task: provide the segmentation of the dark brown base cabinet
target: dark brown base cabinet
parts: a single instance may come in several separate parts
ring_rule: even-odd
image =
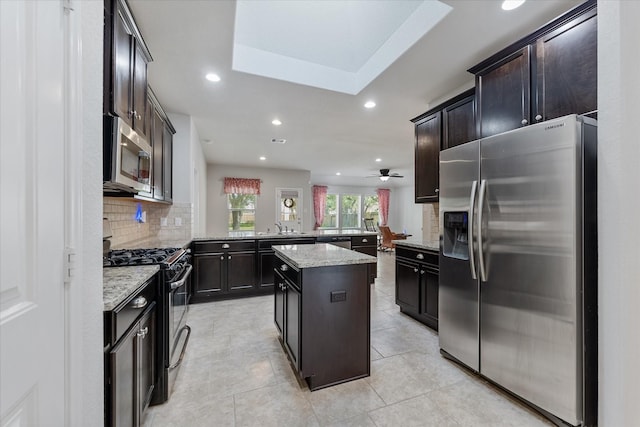
[[[351,241],[351,249],[357,252],[363,253],[372,256],[377,257],[377,236],[373,235],[366,236],[352,236]],[[377,276],[377,263],[375,264],[368,264],[368,269],[369,283],[374,283]]]
[[[192,246],[194,275],[194,279],[191,291],[191,302],[196,303],[249,296],[271,294],[274,286],[273,264],[275,257],[275,253],[272,247],[279,245],[303,245],[316,243],[316,237],[288,237],[273,239],[206,241],[195,241]],[[352,250],[373,256],[377,256],[377,238],[375,234],[351,237]],[[377,264],[368,264],[368,271],[369,283],[373,283],[377,274]]]
[[[367,264],[317,267],[298,270],[276,256],[276,265],[274,269],[275,285],[275,322],[284,348],[298,376],[305,379],[311,391],[370,375],[370,287],[368,280]],[[283,270],[282,265],[287,265]]]
[[[435,252],[396,246],[396,302],[400,307],[401,311],[437,331],[438,327],[438,282],[439,278],[438,261],[438,254]]]
[[[259,293],[259,289],[256,285],[256,247],[255,240],[231,240],[227,241],[210,241],[194,242],[193,261],[195,276],[192,292],[191,301],[197,303],[249,294]]]
[[[156,363],[157,356],[156,343],[157,337],[155,296],[156,292],[156,280],[154,279],[141,288],[142,290],[110,312],[105,312],[105,426],[143,426],[145,412],[150,403],[156,382]]]

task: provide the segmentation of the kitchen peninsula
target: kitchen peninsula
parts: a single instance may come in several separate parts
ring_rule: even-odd
[[[309,232],[270,233],[252,232],[231,232],[227,235],[217,236],[195,236],[191,246],[193,258],[194,278],[191,299],[192,303],[208,302],[215,300],[274,293],[273,265],[275,253],[272,247],[279,245],[310,245],[329,242],[352,249],[357,252],[376,256],[377,233],[358,230],[318,230]],[[368,264],[368,283],[373,283],[377,272],[375,264]]]
[[[370,288],[368,278],[368,266],[376,261],[375,257],[333,245],[320,243],[313,245],[280,245],[272,247],[276,256],[273,269],[276,284],[275,295],[275,323],[284,347],[296,372],[305,379],[311,391],[370,375]]]

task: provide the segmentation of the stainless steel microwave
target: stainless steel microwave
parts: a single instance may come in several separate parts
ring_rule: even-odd
[[[144,192],[149,193],[151,189],[152,148],[149,143],[120,118],[105,115],[104,118],[103,189],[106,193],[111,192],[126,192],[133,193]]]

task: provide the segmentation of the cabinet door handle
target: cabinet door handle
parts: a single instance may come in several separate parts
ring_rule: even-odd
[[[422,260],[424,259],[424,255],[420,253],[419,252],[416,256],[417,259]]]
[[[143,339],[145,338],[148,333],[148,327],[143,328],[145,329],[140,329],[137,334],[137,336],[142,338]]]
[[[224,249],[228,249],[230,247],[228,243],[227,245],[226,243],[222,245],[223,250]]]
[[[433,191],[435,191],[435,193],[439,193],[439,189],[437,188]]]
[[[423,271],[422,269],[420,272],[421,275],[425,273],[424,269]]]
[[[417,273],[419,271],[418,268],[414,268],[414,272]]]
[[[228,258],[230,260],[233,258],[229,255]]]
[[[140,308],[144,308],[148,303],[147,299],[143,296],[139,296],[133,300],[131,304],[131,307],[136,309]]]
[[[535,116],[535,120],[538,121],[540,121],[542,118],[543,117],[539,114]]]
[[[366,243],[369,241],[365,238],[363,238],[362,241],[362,243]]]
[[[526,125],[528,123],[527,119],[523,119],[521,122],[522,125]]]
[[[224,260],[224,256],[221,256],[220,259],[223,260]]]
[[[289,267],[285,264],[282,264],[280,268],[282,272],[283,271],[288,271]]]
[[[282,290],[285,291],[287,290],[287,288],[286,284],[283,284],[282,286]]]

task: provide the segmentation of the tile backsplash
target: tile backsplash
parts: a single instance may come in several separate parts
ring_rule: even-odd
[[[129,198],[103,197],[103,217],[108,219],[113,233],[111,240],[112,246],[121,246],[126,243],[146,238],[155,237],[166,239],[190,239],[192,235],[193,213],[192,205],[188,203],[181,203],[175,202],[171,205],[143,201]],[[143,224],[135,220],[137,209],[139,203],[147,219]]]
[[[428,241],[437,242],[439,239],[439,203],[428,203],[423,205],[423,240]]]

